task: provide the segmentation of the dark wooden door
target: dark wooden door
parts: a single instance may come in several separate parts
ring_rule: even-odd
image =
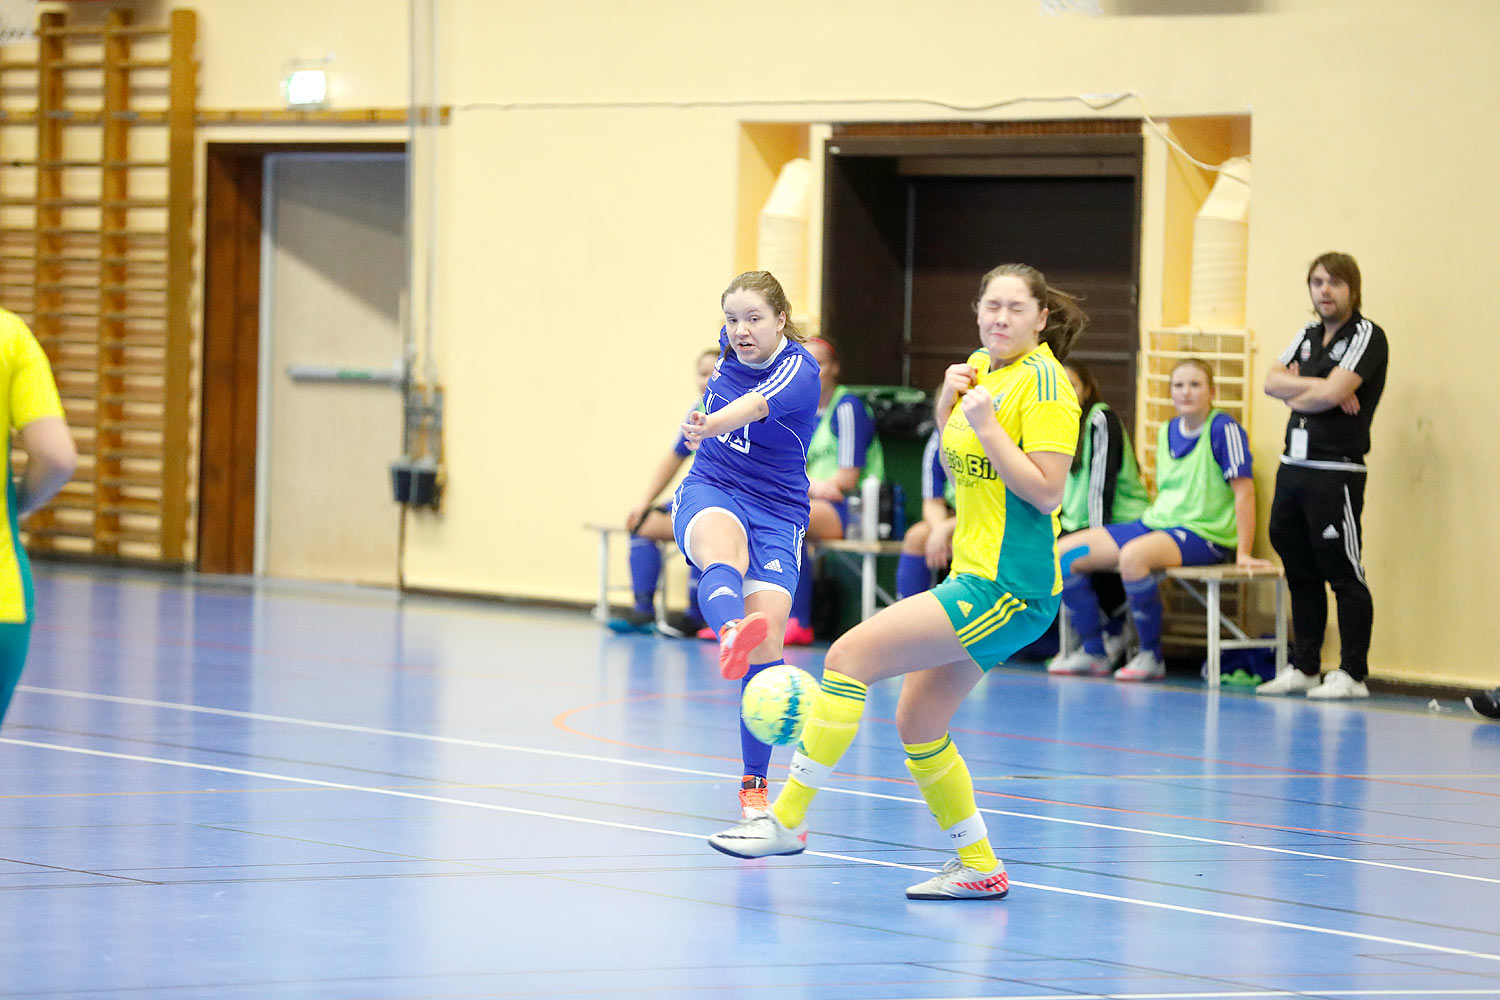
[[[979,294],[979,278],[993,266],[1013,261],[1040,268],[1051,285],[1077,296],[1091,320],[1088,329],[1073,345],[1073,356],[1090,363],[1110,403],[1131,423],[1134,411],[1137,328],[1135,292],[1135,185],[1132,179],[1114,177],[1008,178],[919,178],[913,180],[910,298],[910,376],[913,386],[936,387],[948,365],[962,358],[980,344],[972,305]]]
[[[1023,262],[1040,268],[1054,286],[1080,296],[1092,322],[1072,353],[1095,371],[1108,401],[1133,425],[1139,329],[1137,298],[1141,142],[1138,134],[1064,134],[1067,122],[1043,135],[972,135],[955,126],[953,135],[902,134],[852,135],[839,128],[826,148],[823,313],[824,330],[839,342],[847,381],[936,388],[947,365],[965,357],[979,342],[972,308],[981,275],[1000,262]]]

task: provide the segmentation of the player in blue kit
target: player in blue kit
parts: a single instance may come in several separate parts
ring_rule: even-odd
[[[699,613],[718,635],[720,670],[725,679],[747,682],[764,668],[783,663],[782,644],[809,520],[807,450],[814,431],[821,387],[819,365],[803,345],[804,337],[790,319],[790,306],[779,282],[768,271],[750,271],[736,277],[720,298],[726,324],[720,338],[720,357],[709,380],[702,411],[691,413],[682,426],[683,437],[698,454],[672,501],[673,532],[680,550],[701,572],[698,588]],[[740,724],[744,773],[740,795],[742,816],[755,816],[767,809],[766,778],[771,749]]]

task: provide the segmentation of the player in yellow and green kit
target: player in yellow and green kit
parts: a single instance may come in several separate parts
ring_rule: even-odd
[[[869,684],[905,674],[896,716],[909,770],[957,854],[934,877],[905,890],[911,899],[1001,898],[1009,891],[1004,867],[993,851],[968,770],[948,731],[954,712],[986,672],[1038,637],[1056,617],[1061,589],[1055,521],[1079,432],[1080,408],[1060,360],[1088,320],[1070,296],[1048,287],[1041,273],[1027,265],[1007,264],[985,274],[975,306],[982,349],[948,369],[936,405],[945,462],[954,484],[957,513],[951,575],[934,589],[901,600],[843,635],[828,652],[821,687],[790,769],[790,779],[768,812],[708,839],[722,853],[749,858],[800,853],[805,849],[807,808],[855,737]]]
[[[76,450],[65,420],[48,360],[26,324],[14,314],[0,308],[0,401],[29,459],[21,479],[12,478],[7,450],[5,512],[7,529],[0,540],[0,723],[3,719],[25,662],[33,612],[33,588],[28,558],[18,539],[18,518],[42,506],[69,480],[76,463]]]

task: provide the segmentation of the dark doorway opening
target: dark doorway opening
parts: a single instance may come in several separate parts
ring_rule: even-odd
[[[1053,285],[1079,296],[1092,321],[1071,355],[1093,367],[1109,403],[1121,413],[1134,416],[1139,328],[1137,300],[1142,139],[1135,134],[987,136],[835,136],[826,146],[822,330],[840,344],[846,381],[934,389],[948,365],[965,357],[978,344],[971,304],[977,296],[979,277],[996,264],[1020,261],[1040,268]]]

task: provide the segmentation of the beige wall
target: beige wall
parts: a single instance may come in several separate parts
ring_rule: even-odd
[[[1500,3],[1453,0],[1417,7],[1404,0],[1261,0],[1247,16],[1041,16],[1037,0],[836,0],[764,0],[754,7],[687,0],[442,1],[442,100],[455,108],[442,146],[439,245],[440,370],[448,391],[448,491],[442,515],[419,517],[408,535],[406,577],[413,586],[583,601],[592,595],[595,562],[582,521],[618,518],[640,488],[690,396],[690,361],[716,327],[717,295],[742,256],[742,123],[975,117],[917,102],[922,98],[974,106],[1017,98],[1131,91],[1143,96],[1103,113],[1171,118],[1247,114],[1253,131],[1254,175],[1248,313],[1261,342],[1257,376],[1308,314],[1301,276],[1307,260],[1328,247],[1356,253],[1367,273],[1366,310],[1392,335],[1394,368],[1375,430],[1365,558],[1378,605],[1373,665],[1377,674],[1493,680],[1490,567],[1498,542],[1491,513],[1500,455],[1484,401],[1495,362],[1496,302],[1487,271],[1500,198],[1482,179],[1497,159],[1495,37],[1500,37]],[[330,53],[339,106],[404,105],[406,0],[201,1],[204,107],[272,105],[284,61]],[[1273,468],[1283,414],[1267,399],[1255,411],[1254,444],[1263,469]],[[978,116],[1042,118],[1088,114],[1080,103],[1020,103]],[[1142,302],[1163,303],[1162,270],[1146,270]],[[563,104],[545,108],[501,107],[508,102]],[[1457,363],[1421,364],[1432,352]]]

